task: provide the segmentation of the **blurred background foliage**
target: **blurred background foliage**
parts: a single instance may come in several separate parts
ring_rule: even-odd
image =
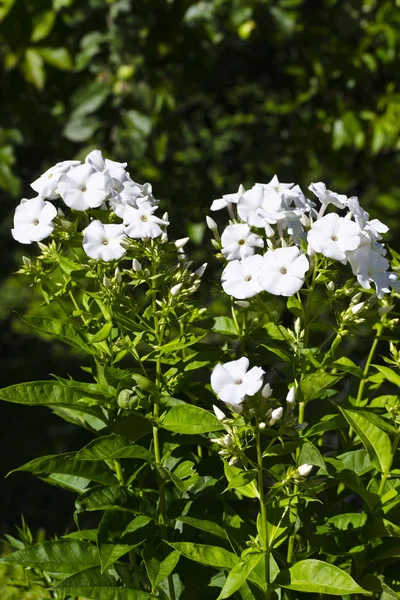
[[[52,372],[61,375],[78,373],[78,358],[60,347],[25,331],[15,312],[32,311],[40,300],[12,275],[26,249],[13,242],[10,233],[14,208],[21,198],[35,195],[28,185],[56,161],[83,157],[94,148],[101,148],[110,158],[129,162],[131,176],[139,182],[152,181],[155,193],[172,218],[172,235],[191,235],[196,261],[207,257],[204,219],[213,198],[236,190],[240,183],[267,182],[276,172],[282,181],[295,181],[305,189],[310,182],[323,179],[333,191],[359,195],[364,207],[392,227],[390,243],[399,248],[400,100],[400,0],[111,0],[0,0],[0,58],[2,65],[0,109],[0,192],[2,269],[0,279],[1,363],[0,386],[46,377]],[[1,405],[0,451],[4,457],[1,478],[7,470],[38,455],[69,450],[76,444],[76,430],[39,410]],[[55,489],[52,501],[59,502],[55,512],[42,502],[48,488],[20,473],[2,483],[2,529],[9,527],[23,510],[29,522],[45,525],[51,531],[63,530],[73,503],[65,505],[63,492]]]

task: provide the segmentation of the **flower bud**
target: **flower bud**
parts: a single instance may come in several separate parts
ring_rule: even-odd
[[[168,216],[168,212],[165,212],[162,217],[163,222],[164,221],[168,221],[167,222],[169,221]]]
[[[25,266],[30,267],[32,263],[31,264],[31,259],[25,256],[24,257],[23,255],[22,260]]]
[[[364,302],[360,302],[350,307],[350,310],[353,315],[355,315],[363,308],[364,304]]]
[[[216,222],[215,221],[215,220],[208,216],[206,216],[206,222],[209,229],[213,232],[218,232],[218,227]]]
[[[267,399],[268,398],[272,395],[272,391],[273,391],[269,383],[266,383],[262,389],[261,393],[262,397]]]
[[[235,466],[239,461],[238,457],[234,456],[233,457],[232,456],[228,462],[229,466]]]
[[[286,401],[292,408],[295,402],[295,387],[293,386],[289,391],[286,397]]]
[[[203,263],[194,273],[200,278],[202,277],[207,267],[207,263]]]
[[[58,208],[57,211],[58,216],[63,217],[65,217],[65,214],[61,208]]]
[[[264,422],[260,422],[258,426],[260,430],[264,430],[266,427],[266,423]]]
[[[105,275],[103,278],[103,286],[107,288],[108,288],[112,287],[112,283]]]
[[[232,445],[232,438],[228,433],[223,439],[224,446],[225,445],[229,447]]]
[[[186,245],[190,238],[188,237],[183,238],[179,239],[174,242],[175,245],[178,250],[183,248]]]
[[[280,420],[283,414],[283,408],[281,407],[274,409],[271,414],[271,418],[269,424],[271,426],[275,424],[276,422]]]
[[[312,465],[306,464],[302,464],[304,465],[299,466],[297,470],[299,475],[302,477],[307,477],[310,473],[313,467]]]
[[[182,283],[179,283],[175,285],[170,289],[170,295],[173,297],[178,294],[182,286]]]
[[[249,308],[250,304],[248,301],[242,300],[238,300],[234,302],[235,304],[236,305],[240,307],[245,309]]]
[[[326,285],[328,286],[326,286],[329,292],[333,292],[335,289],[335,285],[333,281],[331,281]]]
[[[299,337],[301,332],[301,320],[299,316],[298,318],[296,318],[294,325],[294,330],[297,337]]]
[[[218,420],[221,421],[225,419],[226,417],[225,413],[221,410],[215,405],[213,405],[213,410]]]
[[[274,237],[275,233],[274,229],[272,228],[270,224],[266,223],[265,226],[265,233],[267,238],[269,238]]]
[[[115,269],[114,273],[114,277],[115,277],[117,282],[120,283],[122,280],[121,273],[119,268],[118,265]]]
[[[136,272],[137,272],[142,270],[142,266],[140,262],[136,259],[133,259],[132,262],[132,270]]]

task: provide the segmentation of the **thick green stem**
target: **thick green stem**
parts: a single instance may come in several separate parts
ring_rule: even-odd
[[[263,465],[263,461],[261,443],[261,435],[259,430],[256,435],[257,462],[258,470],[258,489],[260,506],[261,520],[262,540],[265,552],[265,581],[266,583],[265,600],[269,600],[271,591],[269,590],[270,584],[270,550],[267,537],[267,514],[265,501],[264,488]]]
[[[372,361],[379,341],[382,335],[384,328],[383,323],[378,323],[376,327],[376,332],[377,332],[372,345],[363,371],[363,375],[360,381],[358,392],[356,400],[356,406],[359,406],[363,398],[364,389],[368,378],[369,373],[369,369]]]

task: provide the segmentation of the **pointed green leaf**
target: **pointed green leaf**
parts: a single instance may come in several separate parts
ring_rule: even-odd
[[[238,492],[244,496],[251,498],[258,498],[259,496],[257,487],[253,480],[245,485],[237,486],[236,484],[235,488]],[[237,477],[243,475],[243,470],[238,467],[229,465],[228,462],[224,462],[224,472],[227,479],[229,483]]]
[[[199,519],[188,516],[182,516],[177,519],[184,523],[201,530],[215,535],[224,539],[228,538],[227,537],[224,528],[219,525],[218,524],[208,520]]]
[[[299,458],[297,460],[298,465],[304,464],[308,464],[316,466],[325,469],[326,467],[324,460],[321,454],[314,444],[306,440],[301,447]]]
[[[239,562],[239,558],[234,554],[224,549],[219,547],[188,542],[179,542],[173,543],[169,542],[169,545],[172,547],[185,557],[201,564],[217,568],[226,568],[231,569]]]
[[[98,600],[150,600],[151,596],[149,593],[135,589],[130,570],[126,565],[120,564],[110,568],[106,573],[101,573],[100,567],[93,567],[82,571],[71,576],[56,585],[53,589],[58,592],[63,592],[74,597],[81,596]]]
[[[390,469],[392,462],[392,450],[391,441],[389,435],[372,423],[369,414],[363,411],[358,411],[339,408],[349,424],[358,435],[367,451],[375,467],[383,473],[387,473]]]
[[[0,389],[0,400],[21,404],[30,405],[42,405],[55,406],[60,405],[68,407],[75,405],[78,410],[86,411],[86,406],[78,401],[82,398],[82,393],[72,388],[63,385],[57,381],[38,381],[34,382],[29,382],[13,385],[6,388]]]
[[[37,458],[16,469],[11,472],[20,471],[30,472],[35,475],[49,474],[56,473],[72,475],[89,479],[96,482],[106,484],[112,484],[116,482],[115,476],[106,465],[99,464],[95,462],[92,463],[80,461],[75,458],[75,453],[67,453],[60,455],[53,455]]]
[[[87,511],[106,510],[110,508],[123,507],[127,505],[129,498],[127,490],[119,485],[114,485],[110,486],[97,486],[85,492],[77,499],[75,504],[78,511]]]
[[[153,454],[145,448],[131,443],[128,439],[123,436],[112,434],[94,440],[76,454],[77,460],[83,460],[98,461],[112,459],[135,458],[147,461],[153,463],[155,459]]]
[[[358,585],[351,576],[341,569],[333,565],[319,560],[309,559],[300,561],[292,566],[291,568],[280,572],[274,582],[275,586],[302,592],[310,593],[327,594],[339,596],[353,594],[363,594],[368,596],[372,595],[370,591],[365,590]]]
[[[94,335],[88,334],[88,338],[91,344],[98,343],[99,343],[106,340],[109,336],[113,328],[113,327],[112,323],[105,323],[99,331],[95,334]]]
[[[154,583],[156,588],[172,573],[176,566],[179,561],[181,554],[176,550],[172,551],[160,564],[158,572]]]
[[[160,426],[163,428],[173,432],[187,434],[198,434],[217,431],[222,429],[223,427],[214,414],[199,407],[187,404],[183,405],[178,405],[173,407],[164,415],[160,421]]]
[[[344,375],[338,375],[330,374],[322,371],[309,374],[304,376],[300,383],[299,389],[302,396],[306,402],[315,399],[324,397],[326,389],[338,382]]]
[[[374,364],[373,366],[381,373],[384,375],[384,378],[398,387],[400,386],[400,375],[395,372],[394,370],[387,366]]]
[[[93,354],[93,349],[86,343],[81,330],[74,326],[56,319],[38,316],[30,317],[22,317],[22,321],[39,331],[47,334],[86,353]]]
[[[96,546],[87,542],[81,540],[67,539],[63,539],[49,542],[45,542],[20,550],[0,559],[0,562],[8,564],[17,564],[26,567],[37,568],[56,573],[74,573],[83,569],[99,564],[99,559]]]
[[[251,572],[264,557],[264,554],[259,553],[257,554],[250,554],[246,556],[244,560],[241,561],[233,567],[229,574],[222,590],[217,600],[223,600],[230,597],[244,584]]]

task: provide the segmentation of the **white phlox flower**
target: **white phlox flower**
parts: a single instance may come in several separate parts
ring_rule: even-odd
[[[113,178],[111,179],[112,191],[111,189],[110,203],[111,207],[116,213],[116,208],[119,204],[123,206],[128,205],[137,208],[141,198],[144,201],[147,197],[142,198],[142,188],[128,177],[121,180]]]
[[[389,293],[391,287],[395,286],[398,279],[398,275],[387,270],[390,265],[388,260],[379,252],[374,250],[374,246],[364,245],[349,256],[349,261],[360,285],[365,289],[371,289],[371,282],[375,284],[377,298],[381,299],[385,293]]]
[[[378,240],[382,239],[381,233],[385,233],[390,229],[378,219],[369,220],[369,214],[361,208],[359,201],[357,197],[351,197],[348,201],[348,205],[349,209],[358,225],[363,233],[367,234],[371,239]]]
[[[60,162],[46,171],[30,185],[38,195],[44,198],[53,200],[59,197],[58,188],[58,183],[62,175],[70,170],[71,168],[79,165],[80,161],[69,160]]]
[[[255,248],[262,248],[264,245],[262,238],[258,235],[251,232],[250,226],[246,224],[235,224],[226,227],[221,237],[222,249],[222,253],[227,260],[242,259],[251,256],[255,253]]]
[[[126,239],[125,228],[122,224],[107,224],[105,225],[98,220],[94,220],[83,231],[83,246],[84,250],[89,257],[96,259],[100,259],[107,262],[121,258],[127,250],[121,246],[121,242]]]
[[[259,254],[242,259],[241,261],[235,260],[228,263],[222,274],[222,286],[226,294],[230,295],[237,299],[241,300],[255,296],[261,289],[258,279],[259,272],[262,264],[262,258]]]
[[[225,208],[230,204],[236,204],[245,191],[245,188],[241,185],[239,185],[238,192],[232,194],[228,194],[224,195],[220,198],[213,201],[210,210],[215,211]]]
[[[211,387],[220,400],[233,406],[240,405],[246,396],[253,396],[262,388],[264,370],[259,367],[254,367],[248,370],[250,360],[246,357],[242,357],[238,360],[228,362],[224,364],[219,364],[215,366],[211,375]]]
[[[137,239],[155,238],[161,235],[163,231],[160,226],[161,225],[167,226],[169,223],[167,220],[156,217],[153,213],[157,210],[157,206],[154,206],[149,202],[144,201],[139,204],[137,208],[132,207],[128,205],[121,206],[117,206],[115,213],[122,218],[125,226],[126,224],[126,233],[130,238]]]
[[[344,265],[347,261],[346,252],[355,250],[361,244],[361,230],[357,223],[344,218],[340,217],[335,213],[330,213],[313,223],[307,237],[309,245],[315,252],[321,252],[324,256],[341,261]]]
[[[329,204],[333,204],[336,208],[345,208],[347,205],[347,196],[342,194],[337,193],[327,189],[325,183],[321,182],[317,182],[315,183],[311,183],[308,189],[314,193],[318,198],[322,205],[320,213],[320,217],[322,215]]]
[[[83,164],[69,170],[68,172],[62,175],[59,181],[58,188],[60,194],[66,205],[75,210],[82,211],[92,208],[100,207],[110,193],[110,177],[102,173],[95,171],[90,164]]]
[[[53,220],[57,215],[57,209],[50,203],[39,196],[30,200],[22,199],[21,203],[16,207],[14,217],[14,227],[11,232],[14,239],[23,244],[29,244],[33,242],[38,242],[48,237],[52,232],[54,228]]]
[[[288,206],[283,194],[277,192],[276,189],[268,184],[261,184],[257,183],[249,190],[245,192],[239,200],[237,206],[238,213],[241,219],[251,225],[257,227],[264,227],[266,220],[267,214],[271,217],[266,221],[270,224],[276,223],[275,215],[283,210]]]
[[[125,169],[127,166],[126,162],[122,163],[107,159],[104,158],[100,150],[94,150],[88,154],[85,159],[85,163],[89,164],[95,171],[100,172],[108,171],[111,176],[119,179],[125,173]]]
[[[295,246],[272,250],[268,250],[262,258],[262,263],[260,267],[258,279],[260,285],[262,289],[274,295],[291,296],[297,292],[302,286],[304,282],[305,275],[309,268],[309,262],[306,256]]]

